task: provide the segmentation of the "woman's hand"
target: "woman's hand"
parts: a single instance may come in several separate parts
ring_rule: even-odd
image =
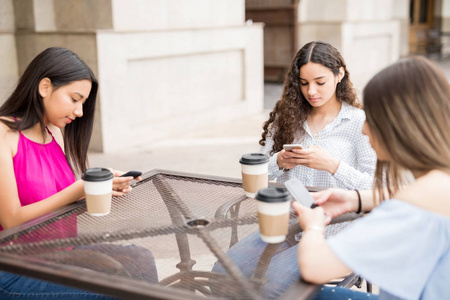
[[[298,215],[298,220],[300,225],[303,230],[303,234],[298,247],[298,263],[302,277],[306,281],[318,284],[324,284],[335,278],[339,278],[347,276],[351,271],[331,250],[325,239],[325,230],[324,211],[320,206],[313,209],[306,207],[295,201],[291,204]]]
[[[313,202],[323,208],[325,214],[331,218],[334,218],[343,214],[357,210],[358,202],[357,193],[353,190],[347,190],[335,188],[331,188],[323,191],[311,193],[312,197],[316,200]]]
[[[324,210],[320,206],[313,209],[304,206],[296,201],[292,201],[292,207],[294,208],[295,212],[298,216],[298,220],[301,227],[305,232],[308,229],[320,230],[324,231],[325,224],[330,222],[331,219],[327,217],[325,220],[324,215]]]
[[[121,171],[110,169],[114,176],[113,181],[113,188],[112,195],[115,196],[121,196],[131,192],[132,191],[131,182],[134,178],[132,176],[124,177],[119,177],[124,174],[126,173]],[[139,175],[135,180],[139,181],[143,179]]]
[[[333,175],[339,167],[340,161],[332,156],[322,147],[318,145],[314,145],[306,149],[294,149],[291,151],[287,151],[283,150],[278,153],[277,158],[277,162],[280,168],[290,169],[298,165],[305,166],[314,169],[327,171]]]
[[[277,163],[280,169],[284,168],[285,169],[289,169],[293,168],[298,165],[297,158],[297,154],[292,151],[287,151],[283,149],[277,155]]]

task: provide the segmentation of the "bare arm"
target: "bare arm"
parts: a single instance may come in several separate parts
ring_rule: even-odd
[[[83,181],[78,180],[67,188],[49,197],[38,202],[24,206],[20,206],[20,201],[17,194],[17,188],[15,193],[10,191],[0,196],[0,205],[2,209],[0,213],[0,223],[4,229],[16,226],[40,216],[53,211],[63,206],[71,203],[82,197],[84,195],[83,188]]]
[[[298,251],[298,264],[302,278],[309,282],[320,284],[327,283],[334,279],[344,277],[350,274],[351,270],[343,264],[335,254],[329,248],[324,236],[321,232],[314,230],[308,230],[304,232],[299,244]]]
[[[298,263],[301,276],[307,281],[314,283],[321,284],[326,283],[333,279],[344,277],[351,273],[351,270],[341,262],[337,256],[330,250],[324,236],[324,220],[323,216],[324,210],[320,207],[313,209],[305,207],[294,201],[292,205],[298,214],[300,226],[303,228],[304,232],[299,244],[298,253]]]
[[[351,212],[358,212],[359,202],[357,193],[353,190],[346,190],[337,188],[333,188],[318,192],[315,192],[311,194],[315,200],[315,204],[320,205],[324,210],[326,215],[332,218],[334,218],[346,213]],[[375,206],[372,190],[368,190],[366,191],[360,191],[361,199],[361,212],[368,212],[372,210]]]

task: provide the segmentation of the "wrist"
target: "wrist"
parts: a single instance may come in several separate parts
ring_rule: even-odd
[[[354,190],[356,194],[356,202],[355,206],[356,208],[355,210],[357,214],[361,213],[362,209],[362,203],[361,196],[360,192],[356,189]]]
[[[331,175],[335,175],[336,172],[339,167],[340,163],[340,160],[333,158],[332,163],[329,169],[330,170],[328,170]]]
[[[306,226],[306,228],[302,231],[307,232],[318,232],[323,234],[325,230],[326,229],[322,226],[314,225],[308,225],[310,226]]]
[[[347,205],[347,212],[352,212],[356,213],[358,209],[358,195],[355,190],[348,190],[346,191],[347,195],[346,199]]]
[[[282,152],[278,152],[277,155],[276,160],[278,168],[278,170],[284,169],[280,166],[280,153]]]
[[[278,152],[276,158],[276,162],[279,168],[279,170],[283,170],[284,168],[281,163],[280,160],[280,156],[281,152],[282,151]]]
[[[85,197],[84,188],[84,181],[81,179],[79,179],[74,183],[76,186],[77,195],[76,196],[78,201],[81,198]]]

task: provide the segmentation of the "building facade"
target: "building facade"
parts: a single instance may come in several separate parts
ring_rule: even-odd
[[[263,24],[245,24],[245,0],[189,0],[15,0],[0,0],[0,83],[0,103],[4,102],[5,98],[13,89],[18,77],[34,56],[46,48],[52,46],[63,46],[79,54],[93,70],[99,81],[99,96],[94,133],[90,150],[109,152],[147,144],[159,139],[180,136],[187,132],[216,123],[229,121],[263,110]]]
[[[450,36],[450,0],[201,0],[0,0],[0,104],[11,93],[20,74],[35,55],[50,46],[64,46],[79,54],[91,67],[99,80],[99,102],[91,150],[109,152],[151,143],[157,140],[176,137],[198,129],[244,117],[262,111],[264,75],[266,80],[282,81],[293,56],[302,45],[312,40],[324,40],[336,46],[345,58],[356,88],[360,91],[371,77],[383,67],[410,53],[425,54],[429,52],[445,55],[450,52],[447,40]]]

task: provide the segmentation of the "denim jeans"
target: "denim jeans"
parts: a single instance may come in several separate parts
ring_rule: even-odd
[[[336,287],[324,286],[314,300],[326,300],[330,299],[335,300],[378,300],[378,295],[360,291],[350,289],[341,287]]]
[[[34,299],[51,300],[62,299],[73,300],[77,299],[84,300],[101,300],[118,299],[109,296],[97,294],[90,292],[62,285],[14,274],[5,272],[0,272],[0,299],[4,300],[17,299]]]
[[[124,270],[130,278],[137,280],[153,283],[158,283],[158,275],[153,254],[147,249],[133,244],[125,246],[112,244],[98,244],[96,245],[89,245],[76,247],[77,250],[89,250],[98,252],[106,255],[121,264]]]
[[[267,281],[264,286],[266,295],[268,295],[272,298],[276,297],[282,294],[294,281],[298,279],[300,275],[297,263],[297,247],[287,242],[281,244],[276,253],[272,258],[266,273]],[[249,278],[253,275],[257,266],[259,259],[267,244],[260,239],[259,232],[252,234],[235,244],[227,251],[227,255],[240,269],[243,274]],[[220,263],[216,262],[212,270],[213,272],[226,273],[226,271]]]
[[[281,295],[294,281],[298,280],[300,274],[297,262],[298,244],[285,241],[280,246],[275,254],[272,258],[266,273],[267,281],[264,286],[265,292],[270,298],[275,298]],[[227,251],[227,255],[240,269],[243,274],[249,278],[253,275],[257,266],[259,258],[267,245],[267,244],[260,239],[259,232],[252,234],[235,244]],[[351,299],[355,300],[364,299],[378,299],[377,295],[370,294],[344,288],[324,286],[315,300],[336,299]],[[212,270],[213,272],[226,273],[226,271],[220,263],[216,262]]]
[[[97,294],[63,285],[5,272],[0,272],[0,299],[68,299],[95,300],[118,299],[110,296]],[[110,259],[114,260],[117,264],[121,265],[127,275],[136,280],[140,280],[152,283],[158,283],[158,277],[154,258],[151,252],[144,248],[133,245],[125,246],[110,244],[101,244],[99,245],[93,245],[77,247],[73,250],[83,250],[96,251],[105,255]]]

